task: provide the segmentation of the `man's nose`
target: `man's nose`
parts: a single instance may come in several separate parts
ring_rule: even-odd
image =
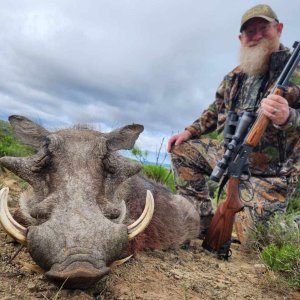
[[[257,41],[261,40],[263,38],[263,34],[260,30],[256,30],[255,34],[253,35],[252,40]]]

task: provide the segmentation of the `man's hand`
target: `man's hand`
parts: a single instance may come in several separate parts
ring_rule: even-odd
[[[192,135],[190,131],[186,130],[182,132],[171,137],[168,142],[168,147],[167,149],[170,154],[173,145],[175,144],[175,146],[180,144],[185,141],[189,139],[191,136]]]
[[[262,113],[266,115],[275,125],[281,125],[285,124],[289,116],[289,107],[288,103],[286,99],[278,95],[272,94],[271,93],[268,97],[263,99],[261,103],[261,107]]]

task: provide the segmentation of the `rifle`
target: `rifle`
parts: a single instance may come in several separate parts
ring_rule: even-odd
[[[257,146],[263,135],[270,121],[261,111],[254,122],[254,113],[244,112],[237,123],[236,116],[233,116],[233,122],[229,120],[230,130],[236,126],[234,135],[228,135],[224,138],[230,137],[230,142],[227,141],[226,150],[222,158],[217,164],[209,178],[218,182],[223,177],[222,183],[220,184],[218,198],[222,189],[225,185],[227,181],[226,198],[224,202],[218,206],[217,210],[214,216],[202,245],[205,249],[211,252],[217,253],[219,258],[228,259],[230,252],[231,238],[235,216],[235,214],[244,209],[244,202],[240,199],[239,192],[239,185],[243,176],[250,177],[249,164],[249,157],[253,149]],[[293,46],[294,49],[289,59],[270,93],[283,96],[287,89],[288,82],[299,62],[300,58],[300,42],[295,42]]]

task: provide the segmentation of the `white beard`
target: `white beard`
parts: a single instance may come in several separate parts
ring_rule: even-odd
[[[269,63],[269,59],[272,52],[278,50],[279,46],[279,38],[271,40],[264,38],[257,42],[250,42],[246,45],[241,45],[239,58],[240,60],[240,66],[242,71],[247,74],[252,75],[262,75],[267,71]]]

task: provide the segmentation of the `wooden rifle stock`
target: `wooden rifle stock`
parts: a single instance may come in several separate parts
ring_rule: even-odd
[[[244,143],[253,147],[256,147],[261,139],[270,121],[264,114],[260,113],[259,113],[258,117],[250,131],[246,137]],[[276,88],[273,94],[283,96],[283,90],[279,88]]]
[[[208,232],[204,240],[203,245],[204,248],[210,251],[219,251],[223,252],[221,248],[229,241],[231,241],[231,237],[233,228],[235,214],[243,209],[244,205],[239,196],[239,178],[234,177],[230,177],[230,178],[227,184],[227,196],[224,202],[219,205],[210,225]]]

